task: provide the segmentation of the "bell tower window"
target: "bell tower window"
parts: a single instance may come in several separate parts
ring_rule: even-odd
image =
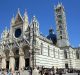
[[[61,36],[62,35],[62,31],[60,31]]]
[[[62,20],[58,20],[58,23],[61,24],[62,24]]]
[[[60,19],[62,19],[62,15],[60,15],[56,16]]]
[[[62,39],[62,36],[60,36],[60,39]]]
[[[62,26],[60,24],[59,29],[62,30]]]

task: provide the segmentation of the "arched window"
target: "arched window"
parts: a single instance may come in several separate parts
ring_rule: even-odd
[[[62,31],[60,31],[61,36],[62,35]]]
[[[59,29],[62,30],[62,26],[60,24]]]
[[[62,20],[58,20],[58,23],[61,24],[62,24]]]
[[[76,54],[76,58],[79,59],[79,51],[77,49]]]
[[[69,58],[67,56],[67,52],[68,51],[64,50],[64,55],[65,59]]]
[[[57,17],[61,19],[62,19],[62,15],[58,15]]]
[[[53,56],[55,59],[55,48],[53,48]]]
[[[48,45],[48,56],[50,56],[50,47]]]
[[[42,56],[43,52],[43,43],[41,43],[41,49],[40,53]]]
[[[60,39],[62,39],[62,36],[60,36]]]

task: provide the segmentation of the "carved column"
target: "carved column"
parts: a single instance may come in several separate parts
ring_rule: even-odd
[[[1,65],[2,69],[6,69],[6,57],[5,53],[2,53],[2,65],[1,63],[2,67]]]
[[[23,49],[21,48],[19,48],[19,56],[20,54],[19,63],[19,70],[23,69],[25,66],[25,62]]]
[[[10,58],[9,69],[12,69],[14,72],[15,65],[15,61],[14,54],[12,50],[11,49],[9,54]]]

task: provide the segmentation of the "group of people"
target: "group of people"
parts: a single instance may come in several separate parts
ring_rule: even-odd
[[[55,75],[54,68],[55,67],[53,67],[49,69],[50,68],[39,67],[38,68],[34,68],[33,73],[32,71],[32,75],[36,75],[34,74],[39,75]]]
[[[63,68],[56,68],[55,70],[54,66],[51,68],[44,68],[43,66],[41,67],[35,67],[33,70],[30,66],[28,67],[27,67],[23,69],[13,72],[12,69],[8,70],[9,69],[0,69],[0,75],[24,75],[23,72],[28,72],[27,73],[29,75],[56,75],[56,74],[60,75],[68,73],[78,73],[78,75],[80,75],[80,70],[78,70],[70,68],[65,69]],[[25,73],[25,74],[26,74],[26,73]]]
[[[32,75],[36,75],[34,74],[39,75],[56,75],[56,74],[60,75],[70,73],[78,73],[76,74],[80,75],[80,70],[75,69],[71,68],[58,68],[54,69],[54,67],[50,68],[46,68],[42,67],[41,68],[37,67],[39,68],[34,68],[33,73],[32,71]]]

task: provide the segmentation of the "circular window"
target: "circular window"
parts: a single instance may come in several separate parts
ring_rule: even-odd
[[[15,37],[17,38],[21,36],[21,29],[19,28],[15,30]]]

